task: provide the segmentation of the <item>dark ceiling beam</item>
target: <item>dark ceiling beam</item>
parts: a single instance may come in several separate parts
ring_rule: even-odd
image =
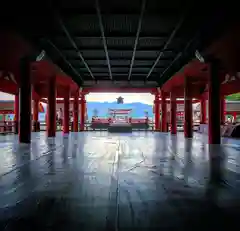
[[[63,60],[71,69],[78,77],[81,81],[82,83],[83,81],[83,79],[80,74],[71,64],[66,58],[64,55],[52,41],[48,39],[44,39],[51,47],[55,49],[55,50]],[[76,79],[72,76],[71,76],[76,83],[79,83],[79,80]]]
[[[95,12],[93,8],[90,9],[74,7],[75,8],[66,8],[62,13],[63,16],[67,17],[71,16],[72,17],[80,17],[82,16],[93,17],[95,16]],[[170,19],[179,15],[179,8],[174,6],[174,7],[167,9],[156,9],[156,11],[151,11],[151,16],[154,16],[158,18],[159,19],[166,18],[164,19],[168,18]],[[137,8],[133,10],[131,7],[129,9],[128,7],[120,8],[115,7],[114,9],[111,9],[111,13],[107,12],[107,15],[111,17],[112,16],[116,16],[114,15],[120,16],[124,15],[125,16],[130,16],[138,17],[139,15],[139,11]],[[102,12],[103,16],[105,12]]]
[[[127,33],[127,34],[124,32],[108,32],[108,34],[104,33],[105,37],[105,39],[131,39],[135,40],[136,36],[136,34],[134,33]],[[76,39],[99,39],[103,38],[98,34],[90,31],[85,31],[82,33],[76,32],[72,32],[72,37],[74,37]],[[148,34],[142,32],[141,35],[140,37],[139,35],[139,40],[149,39],[160,40],[168,39],[168,33],[160,33],[152,34],[154,33]],[[56,39],[61,39],[65,37],[63,33],[60,33],[55,35]],[[177,39],[184,39],[184,36],[178,37],[175,38]]]
[[[154,58],[145,57],[147,58],[143,57],[140,57],[142,58],[135,58],[135,61],[140,61],[151,62],[155,60],[155,56]],[[111,60],[114,61],[131,61],[131,60],[130,56],[129,58],[123,57],[125,58],[119,57],[112,57]],[[103,58],[89,57],[85,59],[88,61],[102,61],[107,60]],[[169,61],[173,59],[170,57],[164,57],[160,60],[165,61]],[[70,57],[72,58],[69,58],[69,60],[78,60],[78,59],[74,57]]]
[[[128,75],[129,74],[125,72],[127,71],[121,70],[112,70],[112,74],[115,75],[113,74],[119,73]],[[96,74],[106,73],[108,71],[105,69],[101,70],[96,70],[95,69],[94,74]],[[137,70],[136,70],[132,73],[135,74],[141,74],[146,75],[147,72],[145,71],[139,70],[141,71]],[[83,74],[87,74],[87,72],[83,71]],[[153,72],[154,74],[158,74],[157,72]]]
[[[109,71],[109,76],[112,81],[112,77],[111,66],[108,52],[106,38],[104,32],[103,22],[102,21],[102,17],[100,9],[99,2],[100,1],[96,0],[96,7],[98,19],[101,33],[104,49],[106,57],[108,67]]]
[[[113,72],[114,76],[123,76],[127,77],[129,75],[126,73]],[[95,73],[96,77],[101,76],[107,76],[108,74],[108,72],[102,72],[100,73]],[[139,72],[141,73],[132,73],[132,76],[144,76],[147,74],[145,73]],[[86,73],[84,76],[88,76],[90,75]],[[156,75],[157,77],[157,73],[153,73]]]
[[[136,67],[136,65],[132,68],[135,69],[141,68],[148,69],[152,66],[150,65],[137,65]],[[91,68],[107,68],[107,65],[91,64],[91,66],[90,64]],[[129,68],[129,65],[111,65],[111,68]],[[84,69],[84,66],[80,66],[76,65],[73,64],[74,67],[76,68],[80,68]],[[162,68],[166,68],[166,66],[157,66],[156,69]]]
[[[75,42],[68,31],[61,18],[59,17],[58,16],[58,20],[62,30],[63,30],[68,39],[70,43],[73,47],[80,58],[85,66],[89,72],[92,78],[92,79],[96,79],[95,78],[90,69],[88,65],[78,48]]]
[[[169,44],[171,43],[174,38],[176,34],[180,28],[184,20],[184,17],[182,17],[177,24],[171,34],[164,46],[163,50],[161,51],[153,65],[146,77],[146,81],[148,79],[155,67],[156,66],[163,55],[164,54],[164,50],[168,48]]]
[[[142,21],[144,12],[145,10],[146,0],[142,0],[142,4],[141,11],[139,18],[138,26],[135,40],[134,45],[132,57],[130,67],[128,76],[128,80],[132,79],[131,78],[132,69],[134,64],[135,56],[138,43],[139,39],[139,35],[141,30]]]
[[[119,45],[119,46],[112,47],[108,47],[108,51],[115,52],[113,51],[118,51],[127,52],[132,51],[132,49],[131,47],[127,47]],[[99,47],[92,47],[84,46],[79,48],[82,52],[93,51],[103,51],[103,48]],[[164,48],[159,46],[157,47],[147,47],[139,49],[138,50],[138,51],[143,52],[155,52]],[[72,51],[76,51],[74,49],[67,47],[65,47],[61,46],[61,50],[68,52]],[[176,52],[175,49],[165,49],[164,53],[165,52],[171,52],[175,53]]]
[[[178,66],[182,68],[184,68],[184,66],[192,57],[195,50],[195,45],[197,40],[198,41],[199,32],[197,32],[193,38],[189,40],[187,44],[186,45],[183,50],[178,53],[173,60],[163,71],[160,76],[161,85],[163,85],[165,83],[166,79],[165,77],[166,73],[168,73],[170,69],[172,69],[175,64],[181,59],[181,62],[173,69],[176,69],[176,72],[179,71]],[[171,73],[170,75],[170,79],[172,77]],[[188,55],[186,55],[187,53],[188,50]],[[169,79],[169,76],[168,77]]]

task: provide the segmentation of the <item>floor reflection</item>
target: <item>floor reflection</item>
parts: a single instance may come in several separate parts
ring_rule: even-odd
[[[63,146],[61,154],[62,158],[62,164],[64,165],[68,165],[68,156],[69,152],[68,154],[69,144],[69,137],[64,137],[63,142]]]
[[[225,153],[221,145],[209,145],[209,163],[210,167],[209,178],[209,184],[218,186],[224,183],[224,176],[223,174],[225,162],[226,160]]]
[[[31,161],[31,146],[29,145],[22,145],[24,146],[20,146],[17,152],[16,159],[16,166],[18,166],[17,170],[18,174],[18,178],[17,181],[23,181],[31,176],[31,171],[29,162]]]
[[[192,230],[198,228],[206,230],[216,221],[215,227],[223,227],[222,222],[232,220],[227,210],[238,204],[240,192],[239,175],[237,166],[239,158],[239,153],[236,147],[231,145],[230,141],[221,146],[206,145],[203,138],[199,136],[195,139],[184,139],[182,135],[172,136],[167,134],[138,132],[131,135],[114,134],[114,136],[105,132],[75,133],[63,138],[61,133],[57,134],[57,139],[47,139],[44,133],[34,136],[34,143],[30,146],[16,146],[8,142],[3,150],[5,154],[13,157],[15,165],[11,166],[8,162],[8,167],[0,170],[5,173],[0,177],[0,230],[7,230],[110,230],[134,230]],[[217,215],[219,219],[214,219],[212,215]]]
[[[193,168],[192,153],[192,141],[193,143],[192,139],[185,139],[184,148],[184,161],[183,174],[183,178],[186,185],[190,184],[189,183],[189,177],[191,176],[192,166]]]
[[[175,175],[175,167],[176,163],[177,147],[177,136],[173,136],[172,138],[171,136],[171,140],[172,152],[171,151],[169,159],[170,167],[170,174],[174,179]]]

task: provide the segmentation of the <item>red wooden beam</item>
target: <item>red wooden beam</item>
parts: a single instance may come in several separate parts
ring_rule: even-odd
[[[101,88],[87,87],[89,88],[84,88],[83,91],[85,93],[154,93],[156,90],[156,88],[128,88],[124,87],[112,88]]]
[[[12,109],[0,109],[0,114],[3,115],[10,114],[14,114],[14,110]]]
[[[18,83],[19,81],[19,60],[23,57],[32,53],[33,52],[33,48],[29,43],[16,33],[14,32],[5,31],[1,30],[0,35],[0,42],[1,50],[0,57],[1,67],[6,70],[13,73]]]
[[[47,83],[49,78],[49,76],[56,75],[56,85],[59,86],[65,86],[63,87],[69,86],[71,91],[75,91],[74,92],[78,89],[78,85],[68,76],[63,73],[59,73],[59,71],[55,65],[47,61],[42,61],[38,62],[34,62],[31,66],[33,70],[33,83],[37,83],[35,84],[42,83]]]
[[[0,84],[0,91],[10,94],[14,94],[13,95],[18,93],[18,88],[17,84],[13,83],[12,81],[6,80],[2,78],[1,77]]]
[[[240,25],[238,20],[236,20],[235,23],[232,23],[231,28],[228,29],[218,40],[211,44],[211,46],[207,49],[205,53],[212,55],[220,60],[225,68],[230,72],[234,72],[239,70],[240,61],[239,60],[240,46],[239,42],[240,38],[240,34],[239,27]]]
[[[201,101],[199,99],[195,99],[191,101],[193,102],[191,103],[197,103]],[[184,100],[177,100],[177,104],[183,104],[184,102]],[[63,103],[63,99],[57,99],[56,102],[59,103]],[[71,100],[70,98],[70,103],[73,103],[74,101],[73,97]],[[170,101],[169,97],[167,100],[166,98],[166,102],[169,103]],[[78,101],[81,102],[81,101],[80,97]],[[159,101],[161,104],[161,97]],[[46,102],[48,101],[46,100],[45,100]]]

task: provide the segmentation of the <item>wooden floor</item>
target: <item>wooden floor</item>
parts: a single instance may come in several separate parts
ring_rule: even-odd
[[[182,132],[175,137],[168,134],[148,132],[138,132],[130,134],[110,134],[103,132],[72,133],[68,137],[64,137],[59,132],[56,139],[47,139],[44,133],[32,133],[32,145],[18,145],[16,135],[0,136],[0,230],[66,230],[70,231],[77,230],[146,230],[191,230],[199,228],[206,230],[223,229],[224,225],[230,230],[231,225],[239,224],[240,172],[240,140],[223,139],[221,146],[207,146],[207,136],[196,134],[193,139],[184,139]]]

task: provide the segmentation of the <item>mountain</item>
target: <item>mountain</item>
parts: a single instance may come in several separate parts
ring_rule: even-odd
[[[88,118],[91,119],[94,113],[94,109],[97,109],[99,118],[100,117],[107,117],[108,115],[108,109],[132,109],[132,111],[131,116],[134,117],[139,117],[137,118],[145,117],[145,111],[147,111],[150,118],[153,117],[153,107],[150,105],[138,102],[130,103],[118,104],[115,102],[87,102],[87,106]],[[39,113],[39,121],[45,121],[45,113]],[[46,110],[46,105],[43,105],[45,112]]]
[[[88,118],[92,118],[94,109],[97,109],[98,111],[98,116],[100,117],[104,117],[108,115],[108,109],[132,109],[131,117],[145,117],[145,111],[147,111],[149,116],[149,117],[153,117],[153,108],[151,105],[145,104],[138,102],[130,103],[118,104],[115,102],[88,102],[87,105]]]
[[[148,113],[149,118],[153,117],[153,107],[150,105],[138,102],[130,103],[118,104],[115,102],[87,102],[87,106],[88,118],[91,119],[94,113],[94,109],[97,109],[99,118],[100,117],[107,117],[108,115],[108,109],[132,109],[132,111],[131,116],[137,118],[145,117],[145,111],[149,112]],[[45,121],[45,117],[46,119],[45,113],[39,113],[39,121]],[[12,121],[14,117],[14,115],[9,115],[9,117]],[[46,105],[43,105],[44,109],[45,112],[46,110]]]

